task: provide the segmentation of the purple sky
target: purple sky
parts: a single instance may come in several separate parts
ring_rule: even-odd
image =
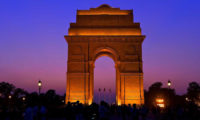
[[[162,81],[165,87],[169,78],[172,82],[172,87],[176,89],[177,93],[181,94],[185,93],[189,82],[194,81],[200,82],[200,40],[199,36],[200,32],[200,0],[169,0],[165,1],[157,0],[102,0],[75,0],[71,1],[63,0],[44,0],[40,1],[30,0],[1,0],[0,4],[0,82],[4,81],[12,83],[17,87],[23,88],[31,92],[37,90],[37,83],[38,79],[41,79],[43,83],[43,92],[49,89],[55,89],[58,93],[63,94],[66,88],[67,44],[63,35],[67,35],[70,22],[76,22],[76,9],[86,9],[93,8],[105,3],[110,5],[113,7],[119,7],[122,9],[133,9],[134,13],[134,21],[141,23],[142,32],[146,37],[143,46],[144,87],[146,89],[153,83],[157,81]],[[110,83],[108,87],[115,88],[115,70],[112,59],[103,56],[96,61],[95,74],[95,87],[98,88],[106,82]]]

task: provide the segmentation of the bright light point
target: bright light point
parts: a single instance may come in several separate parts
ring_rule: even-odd
[[[89,101],[89,105],[93,104],[92,103],[92,101]]]
[[[163,104],[157,104],[159,107],[164,108],[166,106]]]
[[[13,97],[10,95],[7,97],[10,99]]]
[[[121,103],[118,103],[118,106],[121,106]]]
[[[169,79],[168,84],[168,86],[171,86],[171,81]]]
[[[39,88],[40,87],[42,86],[42,82],[40,80],[38,83]]]
[[[24,97],[21,99],[24,101],[27,99]]]
[[[164,102],[164,99],[156,99],[156,102],[160,103]]]

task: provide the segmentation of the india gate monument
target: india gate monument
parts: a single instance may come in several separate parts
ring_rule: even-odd
[[[102,56],[107,56],[113,59],[115,64],[116,74],[116,104],[120,105],[123,104],[144,104],[143,78],[142,45],[143,41],[145,37],[141,32],[140,23],[135,23],[134,21],[133,10],[120,10],[120,8],[114,8],[104,4],[96,8],[91,8],[88,10],[77,10],[76,23],[70,23],[70,27],[68,31],[68,35],[65,36],[68,46],[67,76],[66,98],[65,102],[74,102],[78,101],[84,104],[90,104],[93,102],[94,90],[94,64],[96,59]]]

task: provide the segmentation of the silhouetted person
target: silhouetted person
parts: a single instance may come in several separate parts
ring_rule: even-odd
[[[107,114],[108,110],[107,107],[106,107],[104,102],[102,100],[101,103],[99,107],[99,114],[100,120],[107,120]]]
[[[69,101],[65,108],[65,113],[66,117],[65,115],[66,119],[67,120],[73,120],[72,117],[73,116],[72,113],[73,115],[71,103]]]
[[[33,109],[31,105],[30,104],[28,105],[27,106],[24,113],[24,120],[34,120],[33,113]]]

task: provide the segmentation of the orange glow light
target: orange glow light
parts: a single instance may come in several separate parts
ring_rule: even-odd
[[[156,101],[156,105],[160,107],[160,108],[164,108],[165,106],[164,101],[165,100],[161,98],[157,98]]]
[[[164,99],[156,99],[156,102],[159,103],[163,103],[164,101]]]
[[[164,108],[166,106],[163,104],[157,104],[159,107]]]

